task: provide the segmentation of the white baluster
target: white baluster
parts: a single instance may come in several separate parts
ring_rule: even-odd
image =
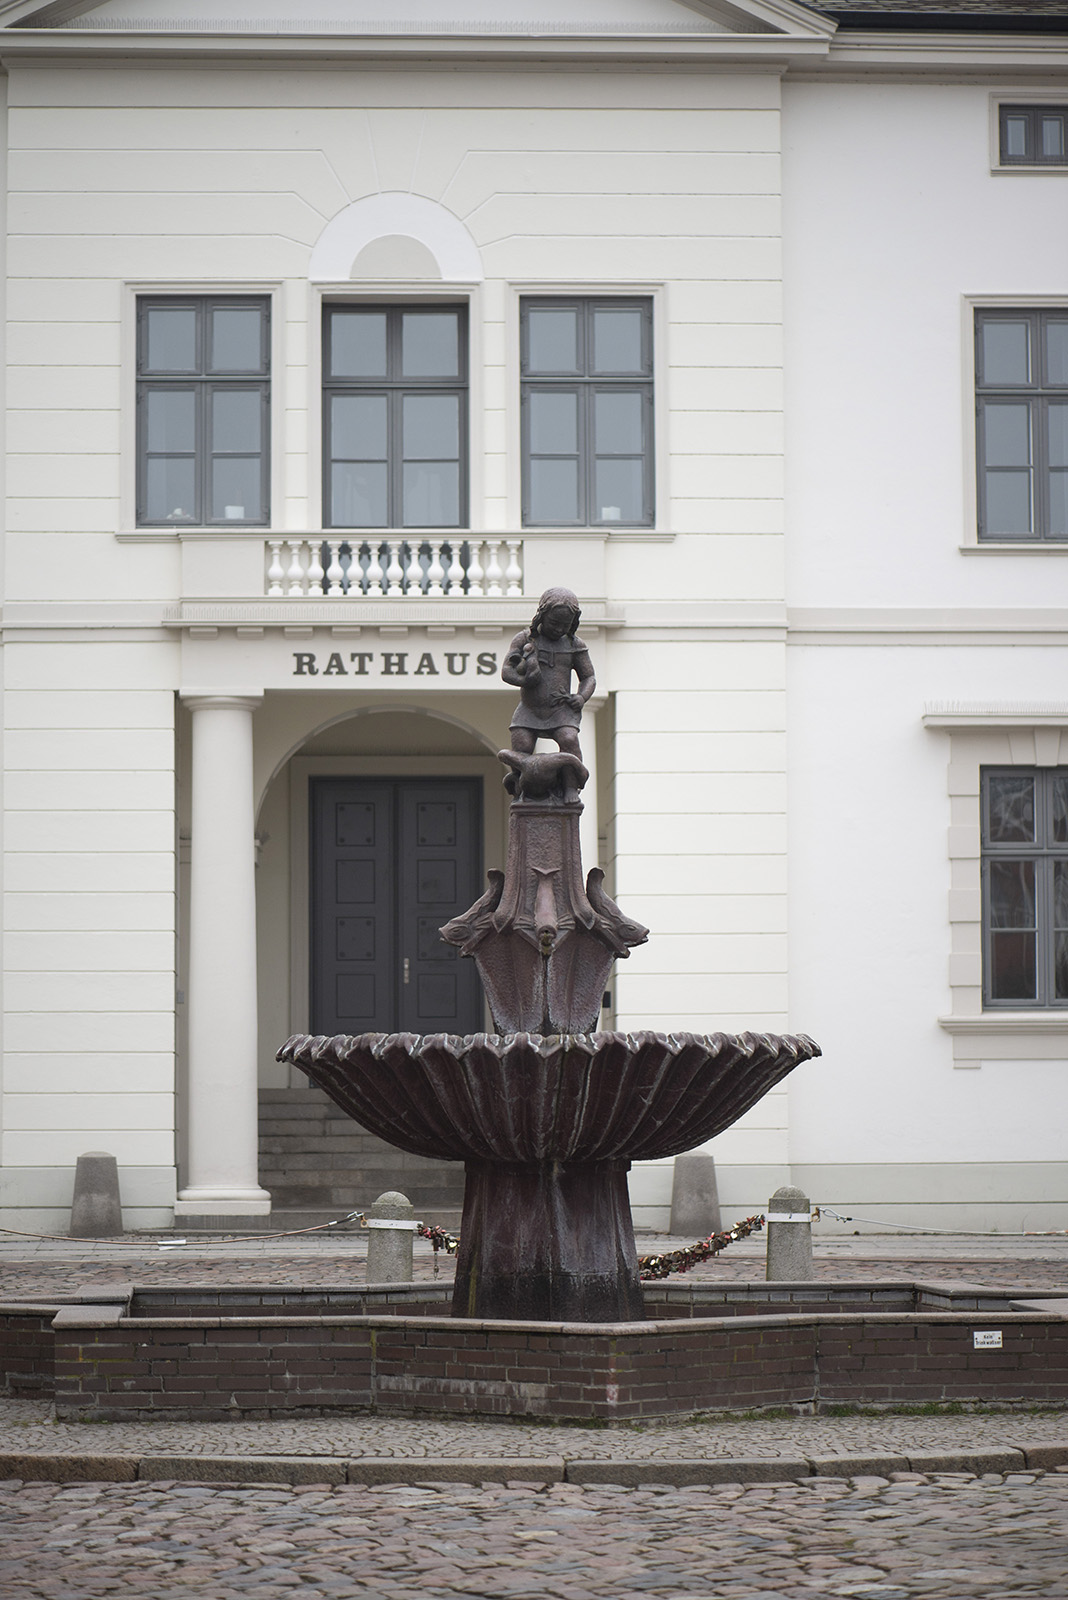
[[[464,592],[463,586],[464,572],[460,557],[462,546],[462,540],[458,537],[451,541],[451,556],[448,571],[448,583],[447,592],[449,596],[462,596]]]
[[[487,544],[488,556],[486,567],[486,595],[493,597],[502,596],[504,591],[502,584],[503,574],[499,559],[500,540],[488,540]]]
[[[468,596],[482,597],[484,593],[483,583],[484,571],[480,559],[480,554],[482,547],[481,541],[469,541],[469,557],[467,574],[468,582]]]
[[[409,559],[405,577],[407,594],[412,597],[423,597],[423,571],[419,557],[419,542],[416,538],[408,542]]]
[[[293,596],[302,596],[304,592],[304,568],[302,562],[302,553],[303,541],[293,540],[287,542],[292,555],[286,574],[289,580],[288,595]]]
[[[427,574],[427,595],[433,597],[440,597],[444,595],[443,583],[445,572],[441,559],[441,553],[442,547],[440,541],[432,541],[431,546],[431,559]]]
[[[387,594],[391,597],[403,597],[404,590],[403,586],[404,572],[400,557],[402,541],[392,540],[388,542],[389,559],[386,577],[388,581]]]
[[[269,596],[282,596],[284,592],[285,571],[281,557],[282,540],[268,540],[267,544],[271,554],[267,575],[268,585],[267,592]]]
[[[329,596],[342,596],[344,592],[344,568],[341,561],[341,547],[342,541],[334,540],[328,542],[330,559],[326,574],[328,585],[327,592]]]
[[[380,546],[377,539],[372,538],[368,543],[370,560],[366,575],[367,579],[366,594],[370,597],[379,597],[383,595],[382,581],[384,575],[380,560]]]
[[[522,583],[522,570],[520,559],[521,540],[515,539],[510,539],[506,541],[509,554],[505,573],[506,583],[506,592],[508,596],[521,596],[523,592]]]
[[[325,575],[321,562],[321,541],[314,539],[310,543],[310,559],[307,573],[308,591],[311,594],[321,593],[323,589],[323,582]]]

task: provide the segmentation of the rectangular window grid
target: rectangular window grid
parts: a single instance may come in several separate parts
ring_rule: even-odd
[[[1068,769],[1007,769],[984,769],[981,774],[984,1004],[992,1008],[1068,1007]]]
[[[137,525],[141,526],[265,526],[269,521],[270,306],[267,297],[170,297],[139,298],[137,312]]]
[[[467,524],[467,307],[436,304],[420,306],[327,306],[324,311],[323,352],[324,526],[339,528],[456,528]]]
[[[521,303],[522,516],[524,525],[552,527],[600,526],[649,527],[654,521],[652,301],[646,298],[526,298]]]
[[[1068,309],[1051,310],[985,310],[975,313],[979,538],[983,540],[1058,541],[1068,539]]]
[[[1001,166],[1068,166],[1068,104],[1032,104],[1012,105],[1004,104],[999,107],[999,158]]]

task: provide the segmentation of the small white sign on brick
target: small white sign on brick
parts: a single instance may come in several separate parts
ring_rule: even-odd
[[[978,1349],[1001,1349],[1003,1344],[1002,1334],[1001,1330],[982,1330],[973,1332],[973,1348]]]

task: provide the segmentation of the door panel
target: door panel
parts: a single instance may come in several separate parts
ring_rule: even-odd
[[[474,962],[460,961],[456,949],[439,941],[438,928],[468,907],[480,892],[481,785],[474,779],[378,780],[320,779],[311,782],[312,874],[312,1032],[476,1032],[482,1027],[482,994]]]

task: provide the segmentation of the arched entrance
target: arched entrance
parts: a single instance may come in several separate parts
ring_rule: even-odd
[[[274,1051],[290,1032],[477,1032],[485,1025],[484,1003],[475,967],[437,939],[437,929],[481,893],[484,861],[494,865],[502,851],[507,801],[493,752],[506,734],[495,725],[498,697],[456,696],[430,709],[417,704],[352,706],[300,740],[296,698],[282,706],[262,752],[271,763],[256,827],[262,843],[258,873],[261,1035]],[[399,1189],[411,1198],[420,1217],[457,1226],[463,1191],[462,1166],[409,1156],[360,1129],[306,1081],[263,1059],[260,1088],[260,1183],[272,1194],[272,1215],[291,1226],[326,1220],[366,1207],[384,1190]],[[313,727],[324,706],[306,697],[303,712]]]

